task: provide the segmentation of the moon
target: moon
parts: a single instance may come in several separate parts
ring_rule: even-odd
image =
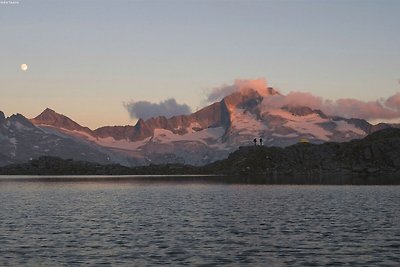
[[[22,63],[20,67],[22,71],[27,71],[28,67],[28,65],[24,63],[23,65]]]

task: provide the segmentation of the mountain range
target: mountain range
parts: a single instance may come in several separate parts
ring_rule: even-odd
[[[11,164],[0,168],[0,175],[50,175],[40,178],[45,181],[60,180],[51,175],[63,175],[62,181],[76,181],[77,177],[65,177],[65,175],[101,175],[95,180],[132,180],[124,175],[136,175],[135,180],[142,179],[147,180],[146,175],[159,175],[160,180],[152,176],[151,181],[163,181],[176,180],[190,181],[191,178],[185,175],[207,175],[207,181],[212,182],[266,183],[301,184],[400,184],[400,129],[388,128],[373,133],[363,138],[340,143],[334,142],[327,142],[319,144],[300,143],[286,147],[242,146],[231,154],[225,159],[201,166],[196,166],[180,164],[166,164],[130,167],[122,166],[118,164],[102,164],[48,156],[43,156],[25,163]],[[92,181],[93,177],[79,177],[79,181]],[[31,178],[16,177],[16,181],[30,180]],[[165,175],[184,175],[180,178],[163,176]],[[204,176],[198,177],[194,180],[200,179],[204,180]],[[112,175],[112,177],[104,177],[103,175]],[[137,175],[144,175],[141,179]]]
[[[261,91],[250,88],[232,93],[221,100],[191,114],[175,116],[168,118],[161,116],[151,118],[147,120],[139,119],[135,125],[119,126],[106,126],[93,130],[79,124],[66,116],[48,108],[36,117],[29,120],[19,113],[6,118],[0,111],[0,166],[27,161],[42,156],[55,156],[66,159],[80,160],[105,164],[116,163],[126,166],[136,166],[154,164],[177,163],[195,165],[204,165],[225,158],[240,146],[251,145],[254,138],[262,138],[266,146],[284,147],[295,144],[301,141],[318,144],[326,142],[343,142],[364,137],[381,129],[398,127],[398,125],[382,123],[373,125],[362,119],[331,116],[305,106],[290,105],[277,108],[267,108],[263,103],[264,98],[280,93],[270,87]]]

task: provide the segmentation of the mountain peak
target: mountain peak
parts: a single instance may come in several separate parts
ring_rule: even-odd
[[[260,94],[259,90],[249,89],[245,89],[247,90],[242,90],[235,92],[230,95],[227,96],[221,101],[226,104],[227,108],[231,110],[235,108],[244,108],[253,107],[257,105],[262,102],[263,98],[263,94]]]
[[[40,121],[40,124],[46,124],[46,122],[49,122],[60,119],[65,116],[61,114],[57,113],[57,112],[50,108],[47,108],[41,112],[38,116],[31,120]]]
[[[227,106],[231,108],[236,107],[242,108],[248,106],[248,105],[253,106],[257,105],[262,102],[263,98],[276,95],[280,95],[280,93],[272,87],[254,87],[246,86],[248,87],[243,87],[229,95],[225,96],[223,100]]]
[[[52,109],[47,107],[41,114],[56,114],[56,112]]]
[[[70,119],[63,115],[58,113],[53,110],[49,108],[47,108],[36,117],[32,119],[33,122],[37,124],[46,124],[51,125],[55,123],[59,124],[62,121],[70,120]],[[52,125],[55,126],[57,125]]]
[[[21,114],[19,113],[17,113],[12,115],[8,118],[7,119],[8,121],[13,123],[16,122],[20,123],[21,124],[26,126],[31,127],[33,126],[31,122],[25,117]]]
[[[241,89],[237,91],[232,94],[239,93],[244,96],[251,96],[258,95],[264,97],[274,95],[279,95],[280,93],[272,87],[261,87],[263,88],[255,87],[242,87]]]
[[[276,90],[272,87],[268,87],[266,88],[267,90],[268,95],[280,95],[279,91]]]
[[[46,108],[43,112],[36,117],[30,120],[33,124],[38,125],[50,126],[75,131],[83,131],[88,133],[92,133],[90,129],[86,127],[83,127],[71,119],[64,115],[60,114],[53,110],[49,108]]]

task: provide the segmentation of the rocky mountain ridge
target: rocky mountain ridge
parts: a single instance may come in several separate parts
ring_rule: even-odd
[[[89,160],[105,164],[110,162],[108,154],[87,144],[83,143],[78,140],[69,138],[64,138],[57,135],[48,133],[36,126],[29,120],[20,114],[13,115],[7,118],[0,113],[0,166],[6,164],[29,161],[29,159],[47,155],[62,157],[69,157],[81,160]]]
[[[314,110],[305,106],[287,105],[280,108],[266,108],[264,102],[268,97],[280,95],[274,88],[266,88],[262,91],[248,88],[232,93],[221,100],[191,114],[175,116],[168,118],[161,116],[145,120],[139,119],[135,125],[117,126],[106,126],[93,130],[83,126],[68,117],[48,108],[29,122],[22,115],[18,115],[23,123],[29,123],[28,127],[15,129],[10,132],[7,125],[8,118],[0,113],[0,123],[3,127],[0,138],[0,145],[5,147],[0,157],[0,166],[6,164],[40,156],[60,156],[64,158],[82,159],[88,161],[98,162],[100,156],[108,162],[131,166],[174,163],[197,165],[205,165],[224,158],[241,146],[251,145],[254,138],[262,138],[266,146],[287,147],[300,141],[316,144],[327,142],[344,142],[361,138],[378,130],[396,127],[385,123],[373,125],[364,120],[355,118],[349,119],[325,114],[319,110]],[[54,146],[53,139],[62,144],[71,143],[70,147],[74,147],[77,155],[71,155],[73,150],[63,145]],[[30,137],[31,133],[35,133],[37,138]],[[61,148],[67,149],[64,156]],[[18,138],[13,136],[18,132]],[[12,147],[18,148],[13,152]],[[49,140],[47,144],[42,140]],[[35,149],[40,146],[44,149]]]

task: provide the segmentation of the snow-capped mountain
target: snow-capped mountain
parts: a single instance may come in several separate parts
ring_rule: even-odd
[[[26,162],[30,159],[45,155],[48,155],[79,160],[84,160],[106,164],[111,162],[110,155],[105,151],[99,147],[83,143],[76,139],[67,138],[47,132],[36,126],[30,121],[20,114],[13,115],[7,118],[0,111],[0,166],[13,163]]]
[[[46,109],[38,116],[29,121],[21,115],[16,115],[6,118],[0,112],[0,143],[1,149],[0,162],[15,162],[15,160],[26,160],[42,155],[51,155],[97,162],[114,162],[129,166],[156,163],[184,163],[198,165],[206,164],[225,157],[240,146],[252,144],[254,138],[262,138],[267,146],[286,146],[305,140],[312,143],[320,143],[330,141],[341,142],[363,137],[375,131],[393,126],[385,124],[372,125],[363,119],[349,119],[327,115],[320,111],[303,106],[284,106],[280,108],[266,108],[263,99],[280,94],[272,88],[265,88],[264,91],[249,89],[238,91],[192,114],[176,116],[169,118],[162,116],[151,118],[145,121],[141,119],[133,126],[107,126],[92,130],[80,125],[69,118],[50,109]],[[24,151],[23,155],[17,151]]]

